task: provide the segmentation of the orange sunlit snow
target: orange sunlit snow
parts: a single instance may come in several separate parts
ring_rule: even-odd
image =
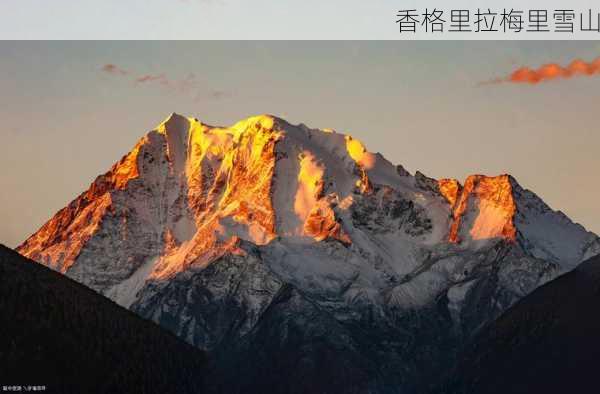
[[[374,155],[366,150],[365,146],[358,140],[355,139],[350,136],[346,136],[346,146],[348,153],[353,160],[361,166],[367,169],[371,169],[375,164],[376,159]]]
[[[490,177],[475,175],[467,178],[461,194],[453,209],[453,220],[450,230],[449,241],[455,243],[461,242],[466,232],[472,240],[478,240],[494,238],[502,238],[515,241],[516,231],[513,221],[516,210],[509,175],[503,175],[496,177]]]
[[[316,203],[322,190],[323,185],[322,180],[324,171],[322,167],[317,164],[313,155],[309,151],[304,151],[300,160],[300,169],[298,175],[298,187],[295,198],[294,205],[294,209],[299,218],[302,223],[306,220],[312,208]]]

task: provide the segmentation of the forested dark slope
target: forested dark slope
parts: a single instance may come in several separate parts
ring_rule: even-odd
[[[544,285],[520,301],[497,320],[485,327],[464,356],[458,368],[440,392],[451,394],[541,393],[596,392],[598,383],[597,363],[600,358],[600,255],[583,263],[576,269]]]
[[[75,393],[201,393],[205,391],[204,382],[207,366],[205,354],[154,324],[141,318],[71,279],[23,257],[11,249],[0,245],[0,386],[46,386],[46,392]]]

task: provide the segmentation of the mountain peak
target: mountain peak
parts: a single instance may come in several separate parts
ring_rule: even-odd
[[[182,133],[187,131],[192,123],[196,123],[199,121],[197,119],[183,116],[174,112],[173,112],[162,122],[156,127],[157,131],[162,134],[173,133]]]
[[[112,256],[108,252],[104,263],[120,267],[119,277],[124,278],[147,263],[162,277],[174,274],[195,263],[203,265],[235,249],[231,240],[239,239],[263,246],[280,237],[316,242],[334,239],[347,246],[378,248],[378,242],[363,234],[389,232],[386,255],[404,255],[411,250],[450,242],[468,248],[499,239],[519,242],[542,257],[559,262],[569,260],[569,266],[579,261],[581,245],[592,242],[594,236],[552,211],[535,195],[522,189],[509,174],[493,177],[475,175],[468,177],[463,185],[452,179],[435,180],[418,172],[413,176],[381,155],[369,152],[363,143],[349,135],[293,125],[275,116],[266,114],[249,117],[229,127],[212,127],[193,118],[173,113],[138,142],[131,151],[19,247],[22,253],[65,273],[107,246],[104,239],[136,251],[134,257]],[[540,227],[545,221],[578,241],[576,250],[561,252],[557,239]]]
[[[276,126],[287,122],[273,115],[267,114],[262,114],[258,115],[252,116],[238,122],[231,129],[237,130],[258,129],[260,130],[273,131]]]
[[[453,222],[450,230],[449,241],[455,243],[468,239],[477,241],[493,238],[500,238],[515,242],[516,230],[513,220],[516,212],[516,206],[513,194],[511,178],[506,174],[493,177],[478,174],[468,176],[462,189],[455,180],[444,180],[440,182],[442,192],[449,201],[453,201]],[[461,189],[460,198],[458,194],[458,189]]]

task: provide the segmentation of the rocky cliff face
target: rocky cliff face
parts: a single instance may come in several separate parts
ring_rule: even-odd
[[[279,391],[364,392],[417,392],[429,383],[478,328],[543,283],[572,268],[588,256],[600,252],[599,238],[549,207],[507,175],[495,177],[472,176],[462,185],[456,180],[435,180],[418,173],[414,176],[368,150],[356,139],[336,132],[292,125],[279,118],[265,115],[246,119],[229,128],[211,127],[193,119],[174,114],[140,140],[133,150],[18,248],[19,252],[78,280],[145,317],[151,318],[196,346],[210,351],[221,362],[231,392],[261,391],[265,386]]]

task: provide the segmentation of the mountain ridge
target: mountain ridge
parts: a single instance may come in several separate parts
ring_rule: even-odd
[[[471,240],[494,238],[516,239],[517,230],[513,218],[518,213],[512,188],[519,189],[521,194],[530,192],[520,187],[515,178],[508,174],[492,177],[478,174],[467,177],[464,185],[454,179],[431,179],[418,172],[414,179],[419,188],[419,181],[444,197],[454,218],[447,235],[449,242],[460,243],[467,238]],[[248,125],[255,123],[259,130],[265,130],[264,138],[272,138],[272,143],[278,143],[282,136],[276,129],[292,126],[284,120],[270,115],[259,115],[239,122],[230,128],[208,126],[196,120],[173,113],[156,128],[156,132],[165,136],[165,152],[170,168],[174,173],[185,174],[190,185],[200,174],[196,172],[200,166],[192,160],[193,136],[200,135],[199,142],[207,150],[207,143],[211,149],[223,142],[224,135],[232,135],[234,141],[253,128]],[[60,238],[50,237],[37,248],[44,250],[61,240],[65,233],[64,224],[70,224],[72,214],[90,215],[85,210],[87,203],[94,203],[93,213],[101,217],[112,203],[106,193],[111,190],[122,190],[128,182],[139,178],[138,157],[141,148],[151,138],[149,133],[138,142],[135,147],[105,174],[97,178],[90,188],[71,204],[81,200],[81,204],[62,218],[62,209],[54,216],[60,218],[55,229],[47,228],[43,231],[53,233]],[[368,152],[362,143],[349,136],[340,135],[345,143],[334,148],[339,151],[345,145],[346,154],[357,164],[356,187],[365,192],[370,188],[369,166],[373,166],[376,161],[383,163],[380,167],[385,167],[376,175],[390,176],[391,169],[395,167],[398,178],[414,178],[404,170],[399,170],[380,155]],[[299,175],[308,177],[303,189],[302,197],[295,208],[302,209],[302,204],[313,204],[303,210],[314,208],[316,196],[323,193],[323,169],[318,166],[319,158],[309,157],[301,159]],[[337,218],[321,200],[318,205],[327,213],[313,216],[311,222],[304,224],[308,234],[320,239],[331,235],[348,240],[341,232],[341,228],[333,223]],[[251,240],[262,244],[280,233],[273,224],[275,214],[273,207],[257,204],[259,217],[252,220],[260,224],[250,229],[260,233],[246,235],[255,237]],[[484,201],[483,213],[492,211],[487,218],[482,213],[470,223],[463,217],[467,206],[475,200]],[[28,255],[43,259],[31,252],[34,235],[16,248]],[[94,229],[79,227],[78,232],[85,235],[81,240],[83,244]],[[218,131],[211,134],[212,139],[201,139],[207,129]],[[302,125],[296,128],[309,133],[314,130]],[[298,216],[305,221],[310,212],[302,212]],[[489,194],[481,200],[477,194],[482,191]],[[76,257],[66,255],[67,262]],[[332,130],[328,130],[327,134],[337,134]],[[272,171],[258,167],[258,171]],[[348,184],[344,194],[349,194]],[[78,250],[78,244],[70,249]],[[274,156],[273,151],[264,153]],[[233,217],[240,219],[239,212]],[[270,144],[266,149],[274,150]],[[260,217],[266,213],[271,217]],[[273,193],[268,187],[266,193]],[[275,173],[267,173],[272,178]],[[287,227],[282,233],[291,230]],[[589,234],[591,244],[593,235]],[[271,196],[264,196],[267,201]],[[440,237],[437,242],[444,241]],[[499,193],[503,189],[508,191]],[[193,199],[191,193],[188,198]]]
[[[205,391],[209,364],[206,355],[156,325],[121,307],[90,289],[68,278],[31,261],[0,244],[0,305],[2,310],[1,325],[4,333],[0,339],[0,383],[5,386],[20,385],[22,391],[27,391],[26,386],[44,386],[47,392],[76,393],[142,392],[153,393],[197,393]],[[170,353],[168,360],[163,357]]]
[[[461,360],[457,367],[449,373],[446,382],[432,392],[457,394],[478,393],[526,393],[530,392],[561,393],[572,391],[588,391],[596,382],[594,365],[600,350],[600,342],[597,335],[600,323],[595,312],[600,302],[598,289],[600,285],[600,255],[584,262],[572,271],[542,286],[518,302],[495,321],[489,323],[476,337],[461,356]]]

